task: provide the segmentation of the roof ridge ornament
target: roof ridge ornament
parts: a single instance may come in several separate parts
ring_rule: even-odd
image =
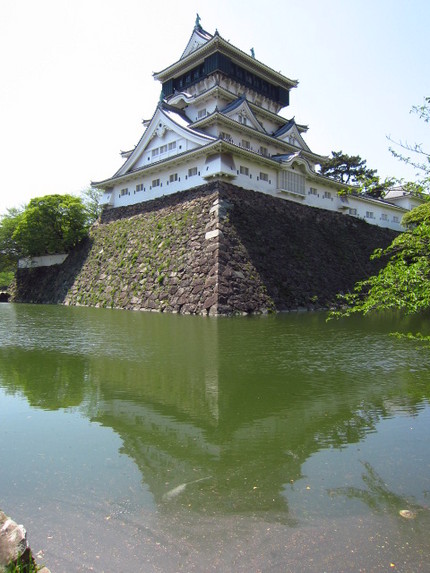
[[[198,13],[196,13],[195,28],[196,29],[200,29],[202,28],[200,23],[201,19]]]
[[[251,56],[254,60],[255,58],[255,51],[253,47],[250,49]]]

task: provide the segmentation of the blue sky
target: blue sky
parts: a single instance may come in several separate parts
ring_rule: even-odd
[[[110,177],[122,163],[119,151],[133,148],[142,133],[141,120],[152,117],[160,92],[160,85],[152,79],[152,72],[161,70],[179,58],[191,34],[197,11],[205,29],[212,33],[217,29],[222,36],[244,51],[254,47],[256,58],[290,78],[299,80],[299,87],[291,92],[291,104],[281,114],[310,127],[305,139],[314,152],[328,156],[332,150],[361,155],[380,175],[414,180],[414,171],[391,157],[387,136],[430,148],[430,127],[408,112],[430,94],[429,52],[430,1],[426,0],[309,0],[255,1],[218,0],[149,2],[141,0],[23,0],[0,3],[0,150],[2,181],[0,196],[0,214],[7,208],[24,204],[34,197],[52,193],[78,193],[93,181]]]

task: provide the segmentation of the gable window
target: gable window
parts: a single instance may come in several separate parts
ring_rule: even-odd
[[[137,192],[142,191],[143,191],[143,183],[139,184],[136,185],[136,190]]]
[[[162,145],[159,149],[159,153],[162,154],[166,152],[167,152],[167,145]]]
[[[203,109],[198,111],[198,119],[200,119],[206,117],[207,113],[207,112],[206,108]]]
[[[242,144],[241,144],[243,148],[248,149],[250,149],[251,145],[250,146],[250,141],[242,139]]]
[[[122,190],[121,188],[120,195],[121,196],[129,195],[128,194],[128,188],[123,188]]]
[[[269,155],[268,152],[268,148],[263,146],[260,146],[259,150],[260,154],[267,157]]]
[[[238,116],[239,122],[240,123],[244,125],[247,125],[247,118],[245,116],[241,115]]]
[[[260,180],[265,181],[267,182],[268,180],[268,174],[263,172],[260,172],[260,176],[259,174]]]
[[[152,180],[152,187],[156,187],[160,186],[160,180],[159,178]]]
[[[152,157],[154,157],[158,156],[159,152],[159,150],[160,149],[156,148],[152,150]]]
[[[193,167],[188,170],[188,177],[191,177],[197,175],[197,167]]]
[[[178,180],[178,174],[176,173],[172,174],[170,174],[169,178],[169,182],[172,183]]]
[[[169,151],[174,150],[172,149],[176,149],[176,141],[175,141],[168,143],[168,147]]]
[[[242,174],[248,176],[249,174],[249,168],[245,166],[242,166],[241,164],[240,169],[240,174]]]

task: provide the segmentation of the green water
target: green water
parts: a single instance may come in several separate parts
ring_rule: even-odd
[[[399,571],[410,573],[430,571],[430,406],[430,350],[421,344],[388,336],[393,329],[428,331],[427,320],[399,322],[393,318],[353,319],[327,323],[325,313],[219,319],[95,309],[1,304],[0,309],[0,507],[26,526],[32,548],[54,573],[94,572],[165,572],[214,571],[320,573]],[[400,510],[411,510],[413,519],[402,517]]]

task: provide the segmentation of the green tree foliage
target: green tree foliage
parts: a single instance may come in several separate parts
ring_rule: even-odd
[[[358,155],[352,156],[345,154],[341,151],[338,152],[332,151],[332,157],[327,160],[321,167],[321,174],[328,177],[335,179],[335,180],[348,185],[356,184],[365,177],[368,178],[375,176],[376,170],[369,169],[366,164],[367,162]]]
[[[12,271],[0,271],[0,290],[3,290],[4,288],[6,291],[12,282],[14,277],[14,272]]]
[[[400,311],[406,314],[415,314],[428,312],[430,308],[430,200],[404,215],[402,222],[408,229],[397,237],[386,250],[377,250],[371,257],[376,258],[387,258],[388,261],[378,274],[356,284],[353,292],[339,296],[340,301],[345,305],[343,309],[331,313],[330,318],[346,316],[357,313],[365,315],[371,312],[388,310],[393,311]],[[424,336],[420,333],[403,335],[396,334],[400,336],[430,342],[430,336]]]
[[[20,254],[19,247],[13,236],[21,218],[24,208],[13,208],[7,210],[6,214],[0,217],[0,271],[5,272],[12,271],[15,269],[17,260]]]
[[[80,195],[83,202],[87,211],[89,221],[92,225],[98,219],[100,215],[102,210],[102,206],[100,204],[100,200],[103,194],[103,190],[95,188],[90,187],[82,191]]]
[[[22,256],[36,256],[70,251],[74,247],[87,235],[90,222],[89,215],[81,199],[68,195],[49,195],[32,199],[22,211],[10,211],[0,221],[0,251],[5,259],[16,263],[16,259]]]
[[[430,201],[426,201],[425,203],[415,208],[409,212],[404,215],[402,219],[402,224],[408,228],[412,229],[419,225],[423,223],[430,225]]]
[[[376,258],[387,257],[388,261],[378,274],[356,284],[353,292],[340,297],[341,301],[347,305],[347,309],[335,312],[333,316],[348,316],[355,313],[361,313],[365,315],[372,311],[399,310],[407,314],[411,314],[426,311],[430,308],[430,224],[426,222],[422,223],[396,237],[390,246],[384,250],[377,250],[371,257]]]
[[[356,190],[345,189],[346,192],[354,192],[360,194],[365,194],[377,198],[383,197],[388,189],[396,182],[393,178],[387,178],[382,181],[377,174],[377,170],[368,168],[366,160],[362,159],[359,155],[352,156],[345,154],[341,151],[338,152],[332,151],[332,155],[321,167],[321,174],[327,177],[329,177],[346,185],[356,185]]]

